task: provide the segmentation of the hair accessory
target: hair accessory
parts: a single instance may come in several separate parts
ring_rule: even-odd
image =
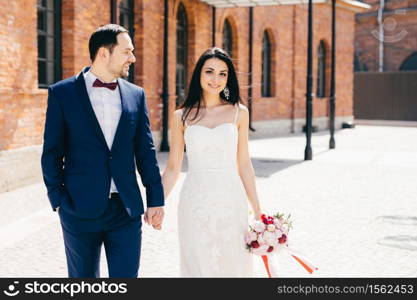
[[[229,100],[230,94],[230,92],[227,86],[226,86],[224,90],[223,91],[224,95],[227,100]]]

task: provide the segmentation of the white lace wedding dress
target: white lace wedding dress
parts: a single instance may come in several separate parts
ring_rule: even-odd
[[[188,171],[180,195],[180,199],[178,207],[178,225],[180,248],[180,268],[182,277],[253,277],[253,258],[245,248],[244,235],[248,228],[248,200],[237,169],[237,155],[238,133],[236,122],[238,110],[236,105],[236,114],[233,122],[221,124],[213,128],[195,124],[189,125],[185,128],[184,136],[188,161]]]

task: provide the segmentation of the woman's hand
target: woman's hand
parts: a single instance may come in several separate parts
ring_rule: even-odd
[[[254,217],[256,221],[260,221],[262,218],[261,219],[262,213],[261,211],[257,211],[255,212],[254,213]]]

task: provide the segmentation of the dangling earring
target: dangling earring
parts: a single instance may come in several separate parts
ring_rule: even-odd
[[[227,86],[226,86],[223,91],[224,95],[227,100],[229,100],[230,94],[230,92]]]

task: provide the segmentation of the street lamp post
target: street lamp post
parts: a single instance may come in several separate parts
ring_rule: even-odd
[[[168,130],[169,103],[168,80],[168,0],[165,0],[164,17],[164,42],[163,74],[163,89],[162,93],[163,111],[162,134],[162,139],[160,149],[161,152],[165,152],[169,151]]]
[[[252,98],[253,98],[252,94],[253,90],[252,89],[253,79],[252,75],[253,69],[252,61],[253,51],[253,7],[249,7],[249,54],[248,61],[249,65],[248,84],[249,85],[248,90],[248,99],[249,121],[249,129],[252,131],[257,131],[253,128],[252,123],[253,110],[252,107]]]
[[[312,4],[312,0],[309,0],[308,9],[308,44],[307,67],[307,85],[306,90],[307,88],[306,97],[306,127],[305,125],[306,132],[306,136],[307,142],[305,150],[305,154],[304,159],[307,160],[312,160],[311,136],[312,126],[312,41],[313,37],[312,22],[313,8]]]
[[[335,6],[336,0],[332,0],[332,41],[331,64],[331,77],[330,100],[330,136],[331,134],[329,145],[330,150],[336,148],[334,135],[335,127],[335,60],[336,28],[336,21]]]

